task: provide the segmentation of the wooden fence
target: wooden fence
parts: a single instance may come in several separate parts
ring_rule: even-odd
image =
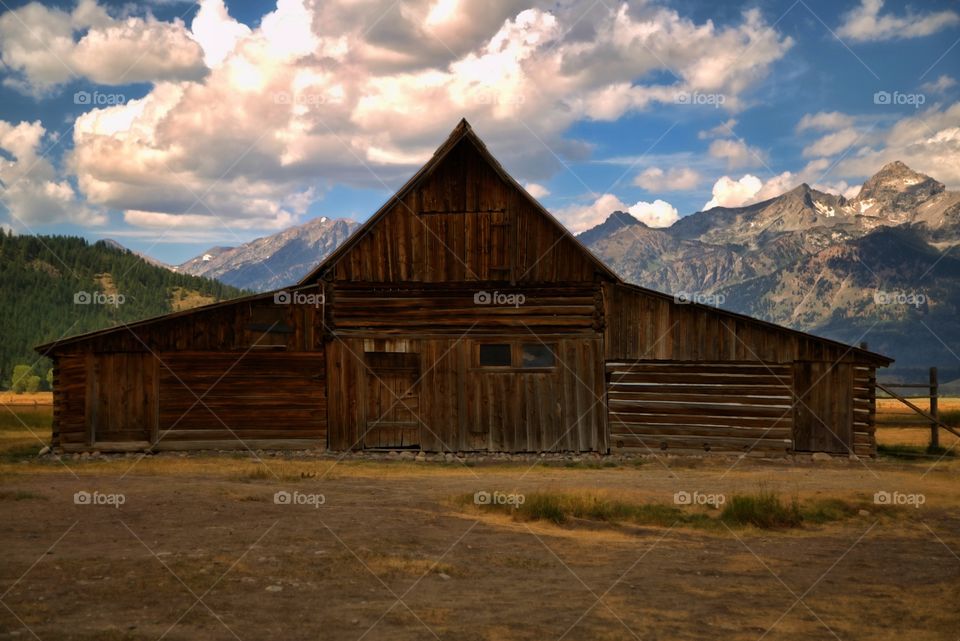
[[[877,388],[891,397],[899,401],[923,419],[919,424],[928,425],[930,430],[930,449],[939,448],[939,429],[942,428],[960,437],[960,431],[953,427],[942,422],[939,416],[939,388],[937,368],[932,366],[929,371],[929,381],[924,383],[912,383],[908,382],[900,383],[891,382],[883,383],[877,382]],[[927,399],[928,410],[923,409],[910,400]],[[923,393],[913,392],[899,393],[893,390],[923,390]],[[878,425],[893,424],[888,420],[877,420]],[[897,419],[897,424],[903,424],[902,419]]]

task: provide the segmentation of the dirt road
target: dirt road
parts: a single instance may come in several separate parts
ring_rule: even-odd
[[[956,639],[960,631],[954,591],[960,583],[960,466],[926,464],[740,462],[731,472],[730,461],[665,461],[598,469],[578,467],[545,468],[519,464],[472,467],[407,462],[375,463],[270,460],[265,468],[247,460],[228,457],[186,459],[157,457],[133,465],[135,458],[107,462],[21,463],[0,467],[0,547],[0,638],[81,639],[505,639]],[[639,501],[671,503],[675,491],[734,493],[754,491],[761,485],[790,496],[870,500],[876,491],[924,494],[924,505],[891,516],[869,511],[839,522],[781,532],[739,528],[708,532],[680,527],[635,527],[590,523],[523,522],[457,504],[452,497],[473,492],[598,492]],[[76,492],[90,492],[90,500],[75,503]],[[276,492],[289,492],[289,500],[274,501]]]

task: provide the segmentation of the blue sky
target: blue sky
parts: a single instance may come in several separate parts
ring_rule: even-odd
[[[363,219],[377,209],[465,116],[508,170],[575,232],[598,223],[614,209],[627,209],[650,225],[666,226],[681,216],[718,204],[736,206],[771,197],[803,182],[852,197],[861,181],[895,158],[960,189],[960,10],[955,2],[778,2],[741,4],[686,1],[634,3],[432,0],[348,2],[336,1],[115,3],[7,3],[0,8],[0,224],[19,233],[71,233],[94,239],[109,237],[168,262],[179,263],[213,245],[234,245],[319,216]]]

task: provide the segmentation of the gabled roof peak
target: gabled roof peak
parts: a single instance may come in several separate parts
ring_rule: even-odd
[[[473,129],[464,116],[453,129],[448,137],[437,149],[429,160],[385,203],[344,242],[329,255],[315,268],[299,281],[299,285],[306,285],[316,280],[352,249],[387,212],[396,203],[402,201],[406,194],[432,173],[456,146],[466,139],[477,149],[483,159],[504,182],[514,187],[528,199],[536,210],[558,228],[561,235],[567,238],[577,246],[598,271],[614,282],[622,282],[619,276],[589,250],[561,223],[534,198],[513,178],[493,156],[485,144]]]

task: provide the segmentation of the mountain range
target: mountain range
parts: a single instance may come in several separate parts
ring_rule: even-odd
[[[777,197],[741,207],[717,207],[685,216],[668,228],[652,228],[623,211],[612,212],[604,222],[578,235],[580,240],[627,281],[688,299],[712,302],[731,310],[853,344],[867,343],[869,348],[895,357],[898,373],[939,365],[947,377],[960,378],[960,251],[960,192],[947,190],[941,182],[894,161],[866,181],[853,199],[816,190],[805,183]],[[213,278],[242,289],[262,291],[294,283],[345,240],[359,225],[352,220],[320,218],[237,247],[215,247],[173,269],[181,273]]]
[[[629,282],[692,299],[712,302],[731,310],[853,344],[867,343],[869,348],[896,357],[898,371],[939,365],[948,377],[960,375],[960,333],[960,254],[953,255],[960,240],[960,192],[946,190],[944,184],[893,161],[864,183],[854,199],[821,192],[805,184],[777,197],[744,207],[719,207],[689,215],[666,228],[652,228],[624,212],[614,212],[603,223],[579,235],[581,241]]]
[[[320,217],[301,225],[289,228],[273,235],[259,238],[237,247],[214,247],[174,268],[179,273],[216,279],[224,283],[246,290],[263,291],[280,288],[297,282],[340,244],[360,225],[356,221],[345,219],[332,219]]]

